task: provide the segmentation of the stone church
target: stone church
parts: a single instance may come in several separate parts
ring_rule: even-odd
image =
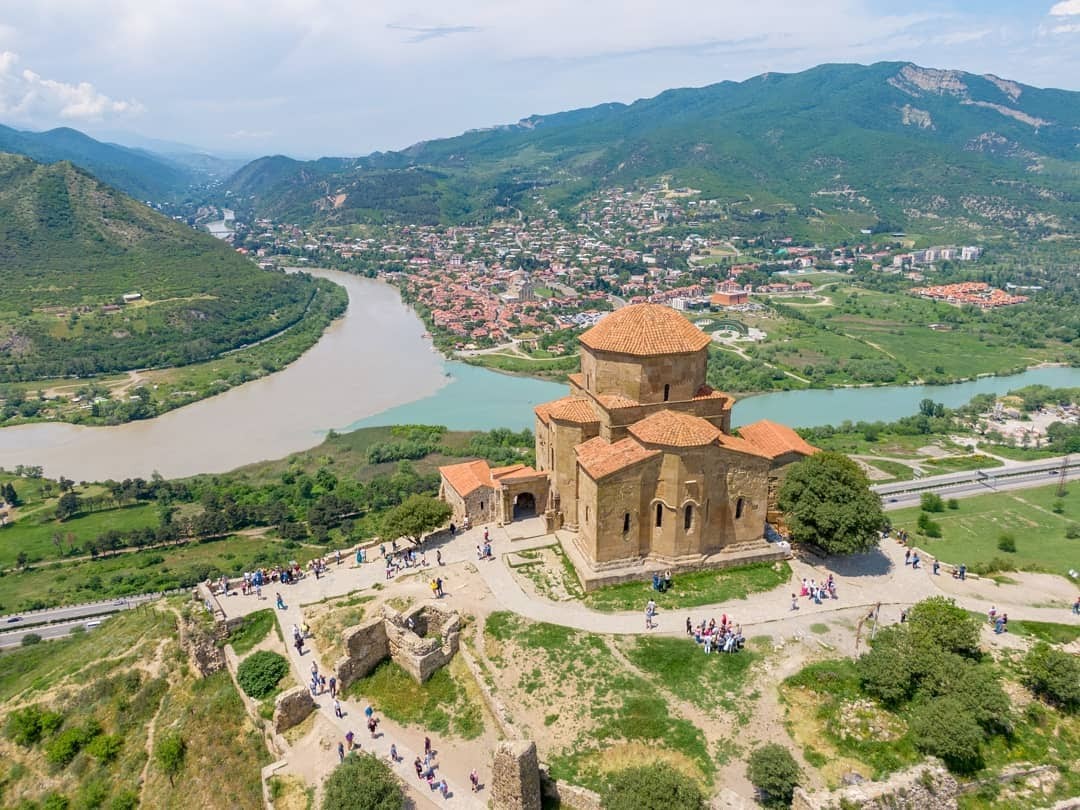
[[[652,569],[686,569],[771,557],[777,550],[764,540],[767,521],[777,522],[775,495],[785,466],[817,451],[788,427],[764,420],[744,427],[734,436],[730,427],[733,398],[706,385],[709,337],[672,308],[641,303],[617,310],[581,335],[581,371],[569,376],[570,395],[536,407],[536,469],[521,465],[492,469],[482,461],[443,467],[441,494],[453,507],[457,521],[506,523],[529,514],[545,515],[550,529],[565,528],[575,539],[563,543],[586,583],[620,579],[620,572],[640,574],[643,561]]]

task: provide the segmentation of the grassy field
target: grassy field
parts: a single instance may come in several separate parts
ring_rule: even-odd
[[[59,533],[62,537],[62,545],[67,549],[73,544],[79,546],[109,530],[125,531],[157,525],[158,519],[153,505],[143,503],[92,513],[60,522],[51,517],[51,509],[43,509],[4,527],[0,528],[0,569],[14,566],[19,552],[26,552],[31,563],[60,557],[52,538]]]
[[[565,380],[568,374],[578,370],[580,362],[576,355],[564,357],[535,359],[504,354],[493,353],[460,358],[466,363],[512,374],[520,374],[559,381]]]
[[[294,559],[304,562],[322,553],[323,549],[305,546],[290,548],[280,541],[267,538],[239,535],[206,542],[195,542],[167,549],[153,549],[67,563],[56,562],[5,575],[0,581],[0,612],[10,612],[188,587],[198,582],[223,573],[236,575],[260,565],[269,565]]]
[[[786,562],[758,563],[734,568],[675,575],[673,587],[663,594],[653,590],[651,581],[634,582],[604,587],[586,594],[583,603],[596,610],[610,612],[630,610],[643,610],[648,600],[653,599],[661,611],[670,611],[720,603],[743,598],[752,593],[773,590],[791,579],[791,567]],[[685,617],[661,618],[661,623],[682,623]]]
[[[1065,538],[1067,525],[1080,522],[1080,485],[1073,483],[1066,497],[1058,500],[1055,485],[1013,492],[1003,492],[959,500],[959,508],[930,515],[941,526],[943,537],[939,539],[918,537],[918,544],[932,554],[950,563],[973,565],[1002,557],[1019,569],[1040,570],[1064,575],[1069,569],[1080,568],[1080,539]],[[916,537],[919,509],[911,508],[889,513],[894,526],[904,528]],[[1006,553],[997,548],[998,538],[1005,532],[1012,534],[1016,544],[1016,553]],[[1055,505],[1063,510],[1060,514],[1054,512]]]

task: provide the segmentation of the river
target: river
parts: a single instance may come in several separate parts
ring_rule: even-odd
[[[532,428],[534,405],[566,394],[564,385],[502,374],[444,359],[434,351],[421,321],[390,285],[336,271],[312,270],[312,274],[338,282],[347,290],[350,302],[346,315],[331,325],[317,345],[284,370],[153,419],[112,427],[92,427],[55,423],[33,424],[0,429],[0,466],[10,469],[19,464],[43,465],[47,475],[87,481],[150,475],[156,470],[166,477],[226,471],[248,463],[284,456],[319,444],[328,429],[344,431],[367,426],[410,423],[441,424],[453,429]],[[951,386],[910,386],[786,392],[749,397],[736,404],[732,423],[738,425],[766,418],[798,427],[853,420],[891,420],[917,412],[919,400],[929,398],[953,407],[966,402],[976,393],[1001,392],[1031,384],[1080,387],[1080,368],[1038,368],[1010,377],[993,377]]]

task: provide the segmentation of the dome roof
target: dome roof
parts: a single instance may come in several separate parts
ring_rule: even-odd
[[[704,446],[712,443],[723,435],[721,431],[704,419],[689,414],[666,410],[655,413],[629,426],[629,432],[640,441],[647,444],[678,447]]]
[[[669,307],[647,303],[628,306],[609,314],[580,336],[580,343],[592,350],[640,356],[648,356],[689,353],[699,351],[709,345],[711,338],[693,325],[684,317]]]

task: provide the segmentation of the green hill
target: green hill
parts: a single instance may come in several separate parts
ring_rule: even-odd
[[[525,119],[513,125],[469,132],[457,137],[420,143],[401,152],[307,162],[267,157],[246,166],[226,184],[234,197],[256,214],[309,222],[345,223],[391,219],[435,222],[482,220],[507,203],[523,208],[536,203],[566,205],[591,189],[654,180],[661,176],[727,203],[744,202],[746,215],[761,212],[804,221],[834,218],[858,227],[905,228],[922,221],[950,220],[967,230],[987,227],[1039,236],[1075,231],[1079,221],[1080,172],[1075,136],[1080,123],[1080,92],[1037,89],[995,77],[921,68],[904,62],[870,65],[824,65],[797,74],[765,74],[746,81],[667,91],[653,98]]]
[[[94,175],[97,179],[139,199],[158,202],[173,198],[203,181],[203,172],[194,167],[183,165],[178,161],[146,151],[98,141],[74,129],[60,128],[38,133],[18,130],[0,125],[0,152],[20,154],[42,163],[68,161]]]
[[[5,270],[0,291],[0,381],[28,380],[196,362],[264,338],[302,320],[321,282],[305,277],[263,270],[222,243],[163,216],[65,162],[45,166],[20,156],[0,154],[0,264]],[[138,292],[139,300],[124,304],[122,295]]]

